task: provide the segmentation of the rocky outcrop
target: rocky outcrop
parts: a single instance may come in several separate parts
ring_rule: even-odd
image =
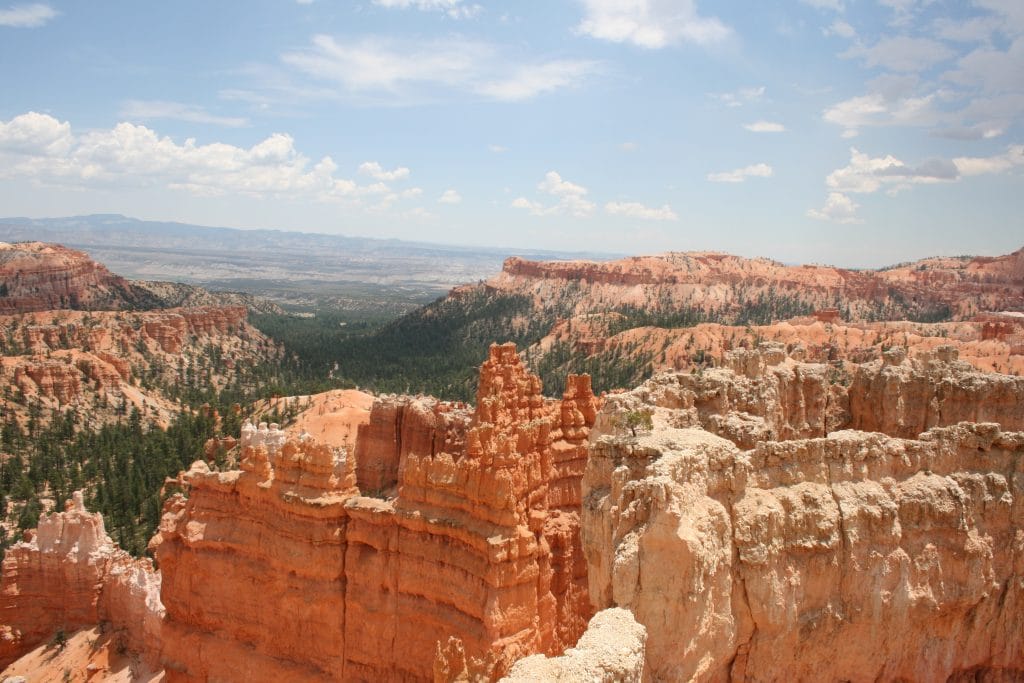
[[[64,311],[0,317],[0,378],[14,389],[0,398],[0,407],[25,423],[29,401],[38,401],[44,409],[42,417],[48,420],[53,410],[77,409],[82,426],[98,427],[135,406],[145,421],[166,426],[180,407],[167,399],[163,390],[173,384],[190,384],[198,376],[220,390],[234,379],[239,369],[276,357],[280,350],[246,321],[245,307],[223,307],[139,312],[92,312]]]
[[[520,660],[514,665],[508,676],[502,679],[501,683],[533,683],[540,681],[568,683],[582,681],[605,683],[639,683],[646,680],[644,676],[646,629],[635,620],[631,612],[620,608],[610,608],[597,613],[591,620],[587,629],[576,646],[565,651],[563,655],[551,658],[540,655],[533,655]]]
[[[950,425],[959,422],[995,422],[1010,430],[1024,430],[1024,378],[976,371],[969,364],[958,361],[956,348],[944,346],[931,353],[920,354],[916,359],[908,360],[901,349],[894,349],[886,353],[884,359],[863,365],[856,369],[848,392],[851,418],[849,427],[865,431],[878,431],[909,439],[934,426]]]
[[[152,295],[122,278],[113,274],[103,266],[93,261],[84,253],[58,245],[39,242],[25,242],[13,244],[0,243],[0,313],[6,314],[13,313],[62,309],[113,310],[153,307],[157,303]]]
[[[81,492],[76,492],[65,511],[41,516],[37,530],[27,533],[27,538],[8,549],[3,562],[3,578],[0,587],[0,669],[39,643],[50,640],[58,630],[68,634],[77,629],[103,624],[117,632],[124,647],[145,655],[155,663],[160,652],[160,626],[164,611],[159,598],[160,578],[147,560],[136,560],[117,547],[105,532],[102,515],[85,511]]]
[[[808,439],[793,429],[788,440],[762,440],[744,449],[695,425],[694,407],[670,397],[691,379],[661,377],[627,394],[609,397],[593,431],[590,457],[584,479],[583,534],[591,596],[596,608],[626,607],[647,630],[646,661],[653,680],[931,680],[960,679],[1011,680],[1022,675],[1024,604],[1021,592],[1022,552],[1024,433],[1004,431],[996,424],[963,423],[934,428],[912,439],[842,429]],[[914,373],[927,371],[902,359],[890,358],[891,393],[914,403],[936,397],[915,382]],[[652,412],[653,430],[632,438],[617,415],[642,408]],[[950,387],[966,391],[976,379],[953,361],[938,359]],[[889,424],[882,418],[892,406],[851,406],[853,419],[873,419],[900,432],[911,420]],[[769,409],[765,428],[781,434],[794,422]],[[731,398],[723,375],[708,381],[730,406],[744,404]],[[1007,378],[989,377],[988,390],[997,392]],[[888,371],[868,365],[864,377],[880,377]],[[1000,413],[1009,421],[1020,420],[1019,410]],[[960,408],[934,413],[955,420]],[[771,396],[782,382],[769,380]]]
[[[844,428],[880,432],[909,439],[932,427],[953,425],[962,422],[997,422],[1008,430],[1024,430],[1024,378],[977,371],[969,364],[958,361],[955,348],[944,346],[908,359],[902,349],[887,350],[884,359],[861,364],[807,363],[799,346],[789,355],[781,344],[768,341],[757,349],[726,352],[721,366],[685,373],[663,373],[620,400],[625,405],[650,405],[672,411],[671,424],[676,427],[701,427],[747,450],[762,442],[819,437]]]
[[[184,477],[189,497],[171,499],[153,546],[163,574],[163,599],[167,607],[162,658],[170,681],[242,676],[248,680],[430,680],[436,671],[464,670],[488,678],[499,676],[518,658],[536,652],[556,654],[577,641],[591,615],[578,530],[578,494],[589,429],[598,407],[585,379],[571,378],[563,401],[542,398],[539,381],[525,370],[513,346],[494,346],[481,371],[477,408],[470,418],[463,407],[410,397],[378,400],[352,454],[287,435],[271,426],[242,432],[240,471],[212,472],[200,462]],[[375,485],[376,498],[359,494],[360,479]],[[386,496],[393,478],[397,495]]]

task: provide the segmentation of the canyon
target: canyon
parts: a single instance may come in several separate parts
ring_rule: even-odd
[[[495,345],[481,368],[476,408],[420,396],[335,395],[298,416],[302,427],[244,426],[234,468],[217,471],[201,460],[168,485],[183,492],[168,498],[159,532],[150,543],[160,572],[137,568],[135,603],[115,597],[110,560],[83,562],[80,537],[101,537],[94,519],[77,507],[49,516],[34,537],[17,545],[4,562],[3,607],[7,638],[6,662],[61,624],[70,629],[103,623],[133,633],[140,661],[157,664],[166,680],[537,680],[772,680],[777,678],[1007,680],[1020,675],[1022,514],[1019,467],[1024,447],[1024,379],[976,369],[949,345],[910,356],[900,347],[853,368],[849,383],[835,382],[829,363],[808,362],[802,346],[768,342],[724,353],[716,367],[662,373],[631,391],[594,397],[586,377],[569,377],[562,400],[546,399],[512,345]],[[318,442],[305,428],[324,421],[330,404],[354,421],[334,445]],[[69,605],[66,612],[22,609],[40,594]],[[633,435],[624,417],[649,412],[652,424]],[[53,527],[70,536],[53,554]],[[70,532],[84,521],[92,532]]]
[[[0,584],[0,663],[5,676],[38,675],[74,680],[627,681],[694,680],[1016,680],[1024,677],[1024,531],[1024,336],[1022,252],[1002,258],[929,260],[872,273],[789,266],[711,254],[674,254],[602,264],[508,260],[500,276],[456,290],[421,316],[515,300],[502,325],[538,334],[521,352],[513,343],[491,344],[479,371],[473,403],[351,389],[261,400],[252,414],[284,416],[288,423],[246,422],[239,435],[210,439],[203,458],[164,483],[162,516],[145,560],[119,550],[80,492],[8,548]],[[244,305],[143,311],[26,311],[2,317],[7,410],[15,415],[29,401],[59,409],[134,403],[155,426],[181,408],[160,389],[199,375],[216,387],[282,350],[249,325]],[[560,373],[560,359],[585,359],[584,368],[642,363],[647,379],[597,393],[588,374]],[[750,312],[770,313],[767,324],[680,319],[687,311]],[[869,319],[941,311],[942,322]],[[540,371],[564,378],[546,396]],[[94,409],[89,427],[114,417]]]

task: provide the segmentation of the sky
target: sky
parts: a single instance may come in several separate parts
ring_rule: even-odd
[[[297,0],[12,3],[0,2],[0,216],[47,217],[97,213],[241,228],[271,228],[472,245],[648,254],[666,251],[713,250],[792,262],[877,266],[934,255],[1005,254],[1024,245],[1024,0],[802,0],[784,1],[606,0],[495,2],[468,0]]]

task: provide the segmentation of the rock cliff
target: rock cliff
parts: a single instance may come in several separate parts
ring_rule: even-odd
[[[103,266],[93,261],[84,253],[58,245],[39,242],[26,242],[13,244],[0,242],[0,314],[62,309],[114,310],[155,307],[159,302],[150,293],[113,274]]]
[[[77,491],[65,511],[41,516],[36,530],[7,550],[3,563],[3,578],[0,587],[0,669],[38,644],[49,640],[59,631],[69,635],[76,630],[101,624],[113,630],[123,647],[144,655],[154,664],[158,661],[163,607],[160,601],[160,576],[148,561],[134,559],[117,547],[105,532],[102,515],[85,511],[81,493]]]
[[[39,402],[45,421],[53,410],[76,409],[84,425],[96,427],[135,406],[144,420],[166,425],[180,408],[166,394],[168,388],[200,377],[215,388],[223,388],[241,372],[281,352],[275,345],[247,322],[247,310],[242,307],[212,307],[138,312],[97,312],[59,311],[0,316],[0,380],[12,388],[0,398],[1,407],[24,423],[30,402]]]
[[[535,652],[555,654],[576,643],[591,613],[578,531],[579,492],[588,433],[598,408],[586,378],[571,378],[562,402],[542,398],[539,381],[525,370],[513,346],[494,346],[482,368],[476,411],[430,399],[394,398],[377,400],[351,454],[267,426],[244,431],[241,441],[241,471],[212,472],[199,463],[183,477],[189,497],[171,499],[153,546],[163,574],[162,596],[168,612],[164,625],[163,659],[169,681],[243,677],[247,680],[429,680],[436,671],[498,677],[518,658]],[[364,483],[378,498],[359,494]]]
[[[730,356],[735,368],[657,377],[631,392],[609,397],[595,424],[584,484],[582,541],[587,555],[590,596],[596,608],[623,607],[647,628],[646,664],[653,680],[1015,680],[1022,676],[1024,609],[1022,598],[1024,495],[1020,471],[1024,447],[1022,399],[1020,379],[974,372],[948,355],[911,361],[896,353],[860,368],[849,387],[828,384],[826,369],[788,359],[776,349]],[[622,429],[622,413],[650,410],[654,428],[634,438]],[[976,419],[1000,420],[1005,424],[964,422]],[[841,429],[854,424],[877,432]]]
[[[727,254],[707,252],[672,253],[607,262],[567,261],[541,262],[512,257],[505,261],[502,274],[488,283],[492,288],[532,293],[536,296],[570,282],[587,287],[590,295],[577,300],[584,306],[599,301],[638,305],[653,311],[671,302],[707,310],[724,306],[739,307],[746,301],[769,303],[771,299],[790,298],[816,310],[832,309],[838,303],[851,319],[862,319],[870,313],[890,310],[890,318],[914,317],[922,312],[962,318],[984,311],[1021,310],[1024,306],[1024,248],[1011,254],[997,257],[932,258],[898,267],[879,270],[854,270],[818,265],[788,266],[766,259],[747,259]]]

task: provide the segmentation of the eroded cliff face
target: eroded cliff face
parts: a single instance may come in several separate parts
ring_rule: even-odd
[[[731,357],[741,373],[723,369],[696,375],[661,375],[629,393],[609,397],[593,431],[590,457],[584,478],[583,535],[591,597],[596,608],[627,607],[647,630],[646,663],[653,680],[936,680],[975,676],[1022,677],[1024,536],[1023,434],[1020,379],[977,373],[948,357],[908,360],[897,355],[860,368],[850,387],[829,383],[826,371],[768,351]],[[630,410],[650,410],[655,428],[634,438],[622,429],[621,415]],[[899,435],[843,429],[853,424]],[[962,422],[987,417],[1005,424]],[[901,439],[920,426],[928,432]]]
[[[902,267],[873,271],[812,265],[788,266],[766,259],[748,259],[723,253],[705,252],[671,253],[606,262],[570,261],[538,262],[515,257],[505,260],[502,274],[487,283],[491,287],[548,297],[568,283],[585,286],[589,296],[576,299],[581,307],[596,304],[632,304],[654,311],[670,302],[702,309],[743,306],[743,302],[788,297],[814,309],[830,309],[840,301],[854,320],[888,309],[893,319],[913,317],[918,313],[940,311],[959,319],[984,311],[1020,310],[1024,305],[1024,248],[1014,253],[998,257],[927,259]]]
[[[115,545],[105,531],[102,515],[85,511],[81,492],[76,492],[64,512],[42,515],[36,530],[27,533],[27,538],[9,548],[3,562],[3,578],[0,587],[0,670],[40,643],[50,640],[58,630],[66,633],[100,624],[115,631],[121,647],[143,655],[152,665],[158,662],[163,607],[160,601],[160,576],[147,560],[135,560]]]
[[[10,313],[64,309],[114,310],[153,307],[156,297],[113,274],[103,266],[91,260],[85,253],[54,244],[38,242],[26,242],[16,244],[0,243],[0,279],[4,284],[3,294],[0,298],[0,313]]]
[[[142,312],[97,312],[59,311],[0,317],[0,380],[12,388],[0,398],[2,409],[25,422],[29,402],[39,402],[44,420],[55,410],[76,409],[83,424],[96,428],[133,407],[138,408],[143,420],[166,425],[180,409],[160,388],[189,380],[189,376],[201,376],[217,388],[224,388],[240,370],[276,356],[281,350],[248,323],[245,307],[210,307]]]
[[[171,501],[153,545],[163,574],[163,598],[168,607],[164,628],[163,659],[169,680],[237,679],[372,680],[430,680],[434,675],[498,677],[519,657],[538,652],[556,654],[577,641],[591,615],[578,530],[579,491],[588,434],[598,407],[585,378],[571,378],[563,401],[542,398],[539,381],[525,370],[513,346],[494,346],[482,369],[476,411],[427,399],[401,398],[377,401],[352,453],[289,437],[272,427],[243,432],[240,471],[212,472],[199,463],[183,477],[189,496]],[[382,498],[359,495],[363,480]],[[386,496],[393,480],[397,495]]]

